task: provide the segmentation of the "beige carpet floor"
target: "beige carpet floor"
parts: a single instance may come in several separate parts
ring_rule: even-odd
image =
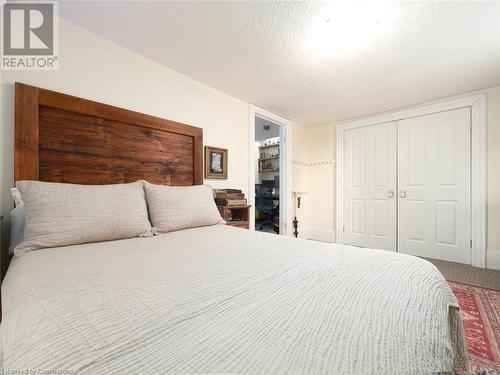
[[[427,260],[435,265],[448,281],[453,281],[490,289],[500,290],[500,271],[473,267],[469,265],[445,261],[425,258]]]

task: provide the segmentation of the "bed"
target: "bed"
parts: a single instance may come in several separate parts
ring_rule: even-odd
[[[29,252],[13,259],[2,285],[2,340],[4,369],[11,371],[37,370],[76,374],[222,373],[251,374],[408,374],[450,373],[467,367],[467,353],[457,301],[443,277],[433,265],[419,258],[384,251],[327,244],[244,230],[222,224],[180,230],[155,236],[59,247]],[[16,179],[26,179],[87,184],[102,184],[149,179],[161,184],[190,186],[201,183],[201,129],[19,84],[16,88]],[[140,152],[144,146],[151,147],[144,137],[155,140],[158,151]],[[123,136],[129,137],[129,152],[116,152],[117,147],[123,147]],[[82,143],[81,123],[90,125]],[[122,131],[113,136],[113,126],[119,126]],[[163,151],[164,142],[169,142],[168,155]],[[83,168],[79,157],[87,159]],[[98,140],[102,147],[91,146]]]

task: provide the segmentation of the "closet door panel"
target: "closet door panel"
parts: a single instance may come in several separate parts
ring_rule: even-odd
[[[389,123],[369,127],[350,130],[345,132],[345,170],[344,193],[344,243],[350,245],[391,250],[396,251],[396,202],[394,194],[396,186],[396,123]]]
[[[398,218],[399,223],[398,240],[398,251],[406,253],[421,256],[465,263],[470,263],[470,108],[450,111],[403,120],[398,123],[398,153],[399,203]]]

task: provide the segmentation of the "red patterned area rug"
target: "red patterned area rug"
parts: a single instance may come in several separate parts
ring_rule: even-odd
[[[468,347],[470,371],[463,374],[500,375],[500,291],[492,290],[454,282],[449,282],[450,287],[458,299],[461,309],[461,315],[463,322]]]

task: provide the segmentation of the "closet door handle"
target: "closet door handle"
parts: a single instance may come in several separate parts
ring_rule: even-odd
[[[405,190],[401,190],[399,196],[401,198],[406,198],[407,196],[407,192]]]
[[[394,198],[394,190],[389,190],[388,193],[388,198]]]

